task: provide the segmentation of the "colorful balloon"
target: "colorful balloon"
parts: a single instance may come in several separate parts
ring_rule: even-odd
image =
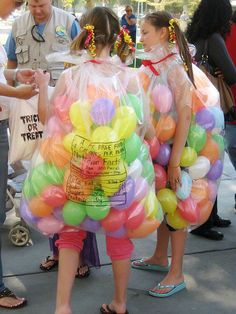
[[[149,150],[148,145],[147,145],[144,143],[143,143],[140,148],[140,152],[138,156],[138,159],[141,160],[142,163],[146,161],[149,157]]]
[[[140,201],[147,195],[148,189],[148,183],[147,179],[143,178],[144,177],[140,177],[135,180],[135,188],[134,199],[138,201]]]
[[[124,155],[125,153],[124,159],[128,164],[132,163],[137,157],[139,154],[141,150],[142,145],[143,145],[141,140],[139,136],[134,132],[130,137],[125,140],[125,150]]]
[[[174,137],[176,127],[176,123],[174,119],[169,115],[168,116],[162,115],[164,116],[161,116],[156,126],[156,135],[158,139],[161,143],[163,143],[169,140]]]
[[[193,181],[192,187],[191,194],[192,199],[196,201],[198,203],[202,201],[207,199],[208,197],[208,182],[204,179],[198,179],[200,180]]]
[[[92,124],[92,120],[90,114],[90,105],[88,102],[84,102],[78,101],[74,103],[73,103],[70,108],[69,115],[72,125],[77,129],[80,130],[86,134],[90,134],[90,129]]]
[[[155,162],[162,166],[166,166],[168,164],[170,157],[171,152],[171,148],[169,144],[165,143],[163,144],[161,144],[160,147],[159,152],[155,160]]]
[[[112,207],[115,209],[121,210],[129,207],[133,201],[134,200],[135,190],[135,183],[131,176],[130,178],[129,175],[124,183],[123,181],[123,183],[118,191],[111,197],[110,198],[111,207]]]
[[[217,160],[214,164],[213,163],[208,173],[207,174],[207,178],[214,181],[215,180],[219,179],[223,171],[223,164],[221,160]]]
[[[87,198],[86,203],[86,212],[88,216],[94,220],[101,220],[105,218],[109,213],[110,209],[110,204],[109,200],[101,190],[94,190],[92,194]]]
[[[153,164],[150,160],[146,160],[143,164],[143,166],[142,177],[146,178],[146,179],[150,185],[153,183],[155,176],[154,168]]]
[[[167,86],[161,84],[157,84],[152,91],[151,94],[152,99],[154,104],[157,111],[161,113],[168,113],[170,110],[172,105],[173,99],[172,94],[170,90]]]
[[[86,210],[85,205],[81,203],[78,203],[68,200],[63,207],[62,211],[63,215],[63,218],[66,225],[77,226],[82,223],[86,216]]]
[[[29,208],[27,203],[25,199],[22,198],[21,201],[19,209],[21,217],[25,220],[25,222],[29,224],[33,224],[37,222],[39,219],[39,218],[33,215]]]
[[[129,166],[128,171],[128,176],[130,176],[135,180],[141,176],[143,168],[141,161],[139,159],[135,159]]]
[[[155,186],[157,191],[166,187],[167,181],[167,174],[164,168],[161,166],[157,164],[154,164],[155,178]]]
[[[184,219],[182,217],[178,209],[172,214],[167,214],[166,219],[168,225],[177,230],[186,228],[188,226],[188,222]]]
[[[188,173],[184,171],[181,171],[181,178],[182,184],[178,186],[176,193],[176,194],[179,199],[184,200],[188,198],[191,192],[192,184],[192,180]]]
[[[211,130],[215,127],[215,121],[214,116],[209,109],[203,108],[205,109],[202,109],[196,113],[196,118],[195,116],[196,123],[203,127],[204,129]]]
[[[188,199],[178,201],[178,209],[177,209],[182,218],[192,224],[197,224],[199,219],[199,212],[197,208],[197,203],[190,197],[186,198]]]
[[[158,191],[157,196],[157,197],[162,206],[164,213],[170,213],[170,214],[174,213],[177,207],[177,198],[175,193],[170,189],[165,188]]]
[[[188,137],[187,141],[189,146],[195,150],[197,152],[198,152],[203,149],[203,148],[205,145],[207,137],[206,134],[206,130],[202,127],[201,126],[196,124],[197,125],[191,125],[189,130]]]
[[[34,216],[39,217],[45,217],[51,215],[53,211],[53,207],[47,204],[42,200],[40,196],[34,196],[30,201],[28,205],[31,212]]]
[[[49,185],[42,191],[42,200],[47,204],[51,206],[56,207],[63,205],[67,200],[66,195],[64,191],[63,186]]]
[[[210,201],[213,202],[215,201],[217,194],[217,184],[213,181],[208,180],[208,196]]]
[[[112,232],[116,231],[122,227],[125,222],[126,218],[126,214],[124,211],[120,211],[115,209],[111,209],[109,213],[105,218],[101,220],[101,224],[103,228],[106,232]]]
[[[135,229],[130,230],[130,228],[127,232],[127,236],[130,238],[142,238],[146,237],[153,232],[157,230],[157,229],[160,225],[160,222],[155,219],[145,219],[140,226]]]
[[[200,151],[200,155],[203,156],[204,156],[209,159],[211,164],[215,163],[219,158],[219,149],[217,144],[213,139],[209,138],[208,138],[206,142],[205,147]]]
[[[80,225],[80,228],[87,231],[94,233],[98,232],[101,227],[101,223],[98,221],[91,219],[88,217],[87,218],[86,217]]]
[[[214,127],[218,129],[224,129],[224,116],[223,112],[220,108],[216,107],[212,107],[212,108],[207,109],[213,114],[215,122],[215,126]]]
[[[111,122],[112,119],[115,113],[115,106],[111,99],[107,98],[99,98],[94,101],[94,102],[91,109],[91,116],[94,123],[98,125],[105,125]]]
[[[190,177],[194,180],[200,179],[205,177],[208,172],[209,171],[211,166],[210,163],[209,159],[204,156],[199,156],[193,165],[188,168],[188,170]]]
[[[155,136],[152,140],[148,140],[147,142],[149,146],[150,154],[152,159],[155,159],[156,158],[158,154],[160,149],[160,145],[158,140]]]
[[[72,103],[72,99],[67,95],[59,95],[61,96],[56,96],[53,101],[53,106],[55,114],[60,120],[63,124],[66,123],[66,124],[70,123],[70,119],[69,114],[70,107]]]
[[[127,219],[125,225],[126,228],[132,230],[137,228],[141,225],[145,218],[145,212],[143,204],[134,201],[131,206],[127,209],[126,213],[127,215]]]
[[[150,218],[152,219],[156,217],[158,210],[158,201],[156,196],[154,192],[152,191],[150,191],[147,196],[145,200],[144,206],[146,215],[145,214],[146,218]]]
[[[184,147],[181,157],[180,164],[181,167],[188,167],[193,165],[197,159],[197,154],[195,150],[193,148],[189,147]]]
[[[41,233],[42,232],[45,235],[53,235],[56,233],[58,233],[63,229],[64,225],[62,221],[58,220],[53,216],[47,216],[49,217],[44,217],[40,219],[37,223],[37,227]]]
[[[104,164],[104,160],[100,157],[98,156],[94,153],[88,153],[82,159],[79,164],[78,167],[80,174],[80,176],[84,179],[90,179],[94,178],[98,176],[103,172],[105,167]]]
[[[212,138],[218,145],[218,147],[221,154],[224,151],[225,147],[225,142],[224,137],[219,134],[215,133],[217,134],[213,134],[212,137]]]
[[[121,101],[121,105],[124,106],[129,106],[133,108],[136,114],[138,120],[140,124],[143,123],[144,119],[143,105],[139,98],[135,95],[130,93],[128,93],[123,97],[122,97]]]
[[[129,138],[134,131],[135,131],[137,123],[137,119],[136,114],[133,108],[128,106],[125,106],[117,108],[116,113],[112,121],[112,125],[114,130],[118,136],[119,139],[124,139]]]
[[[126,230],[124,226],[121,226],[118,230],[110,232],[106,232],[106,236],[116,238],[121,238],[126,237]]]

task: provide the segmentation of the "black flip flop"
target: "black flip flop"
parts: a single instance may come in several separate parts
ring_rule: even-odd
[[[76,276],[74,277],[81,279],[87,278],[90,274],[90,269],[88,265],[80,265],[82,266],[78,267]],[[79,270],[84,267],[88,266],[86,267],[88,267],[87,271],[86,271],[82,274],[79,273]]]
[[[10,289],[6,288],[4,290],[0,292],[0,299],[3,298],[12,298],[19,301],[17,297]],[[24,307],[27,303],[27,301],[25,298],[22,302],[16,305],[10,306],[6,306],[0,305],[1,308],[14,309],[20,308]]]
[[[106,308],[103,308],[101,305],[100,310],[100,312],[103,314],[129,314],[128,310],[127,312],[127,309],[125,313],[117,313],[117,312],[110,309],[109,305],[106,304],[106,306],[105,304]]]
[[[45,263],[49,262],[52,263],[48,266],[47,267],[45,266],[41,263],[40,265],[40,269],[44,271],[49,271],[58,266],[58,260],[55,259],[51,256],[47,256],[45,260],[42,262]]]

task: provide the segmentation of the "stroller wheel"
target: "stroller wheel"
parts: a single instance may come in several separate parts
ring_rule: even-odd
[[[16,246],[17,246],[21,247],[26,245],[29,241],[30,238],[29,231],[27,228],[18,223],[19,224],[17,224],[11,228],[11,229],[8,236],[9,236],[10,241]]]

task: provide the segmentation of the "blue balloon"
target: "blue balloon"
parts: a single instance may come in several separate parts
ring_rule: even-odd
[[[213,108],[208,108],[209,111],[213,114],[215,121],[215,128],[220,129],[224,129],[224,116],[223,112],[220,108],[216,107],[211,107]]]
[[[188,173],[184,171],[181,171],[182,185],[178,187],[176,194],[179,199],[183,200],[187,199],[190,195],[192,187],[192,180]]]

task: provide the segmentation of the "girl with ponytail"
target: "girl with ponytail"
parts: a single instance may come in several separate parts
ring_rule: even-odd
[[[58,81],[52,98],[50,102],[53,110],[48,111],[45,100],[47,75],[38,71],[36,77],[40,92],[39,112],[40,120],[46,121],[46,140],[56,138],[61,151],[60,156],[47,151],[47,140],[43,145],[43,149],[38,148],[45,159],[56,165],[60,160],[65,172],[62,186],[66,199],[61,213],[63,228],[58,230],[59,238],[56,243],[59,250],[59,265],[56,308],[55,314],[71,314],[70,298],[79,257],[87,231],[97,233],[100,229],[106,235],[107,253],[111,260],[114,274],[115,288],[113,299],[109,304],[103,304],[100,309],[100,313],[128,313],[126,306],[126,291],[128,282],[131,256],[133,249],[133,244],[130,239],[134,237],[143,237],[156,230],[162,220],[162,211],[155,208],[156,200],[154,185],[154,169],[144,139],[150,139],[156,136],[151,123],[148,108],[145,103],[146,98],[137,75],[133,70],[123,65],[132,54],[134,50],[132,41],[127,31],[120,27],[118,18],[113,11],[105,7],[96,7],[83,16],[80,22],[81,32],[72,44],[70,53],[57,55],[60,60],[75,65],[70,67],[63,72]],[[143,201],[147,195],[151,195],[152,217],[147,216],[149,212],[144,209]],[[143,163],[146,167],[146,172],[142,171],[143,165],[138,157],[141,153],[141,145],[147,151],[143,159]],[[135,185],[139,185],[139,176],[143,184],[142,194],[136,197]],[[110,55],[116,53],[119,58]],[[55,60],[56,55],[50,56]],[[53,149],[51,144],[48,150]],[[52,113],[47,117],[48,112]]]
[[[213,105],[217,107],[217,112],[221,113],[219,106],[219,97],[216,90],[203,73],[193,64],[189,46],[176,20],[168,13],[163,11],[147,14],[141,25],[141,41],[144,47],[143,60],[143,65],[140,69],[140,75],[152,105],[153,121],[158,141],[150,143],[153,154],[154,166],[156,173],[156,183],[157,197],[163,208],[165,218],[158,232],[158,241],[155,251],[151,257],[134,261],[132,267],[138,269],[148,269],[167,272],[166,277],[152,289],[149,290],[149,294],[155,297],[168,297],[180,291],[186,287],[182,268],[184,252],[188,226],[202,224],[210,214],[213,205],[212,200],[204,199],[206,217],[201,216],[201,204],[191,189],[192,186],[204,184],[208,186],[207,174],[210,169],[210,156],[206,155],[204,150],[208,142],[205,131],[211,142],[211,131],[198,119],[198,115],[204,114],[204,109],[208,113],[207,106]],[[192,131],[202,129],[204,139],[197,147]],[[198,159],[198,154],[207,157],[204,166],[199,166],[198,171],[193,171]],[[168,248],[169,240],[171,240],[172,252],[171,265],[168,264]],[[217,147],[217,159],[220,159],[219,151]],[[189,151],[196,157],[190,157]],[[209,100],[212,94],[214,97]]]

